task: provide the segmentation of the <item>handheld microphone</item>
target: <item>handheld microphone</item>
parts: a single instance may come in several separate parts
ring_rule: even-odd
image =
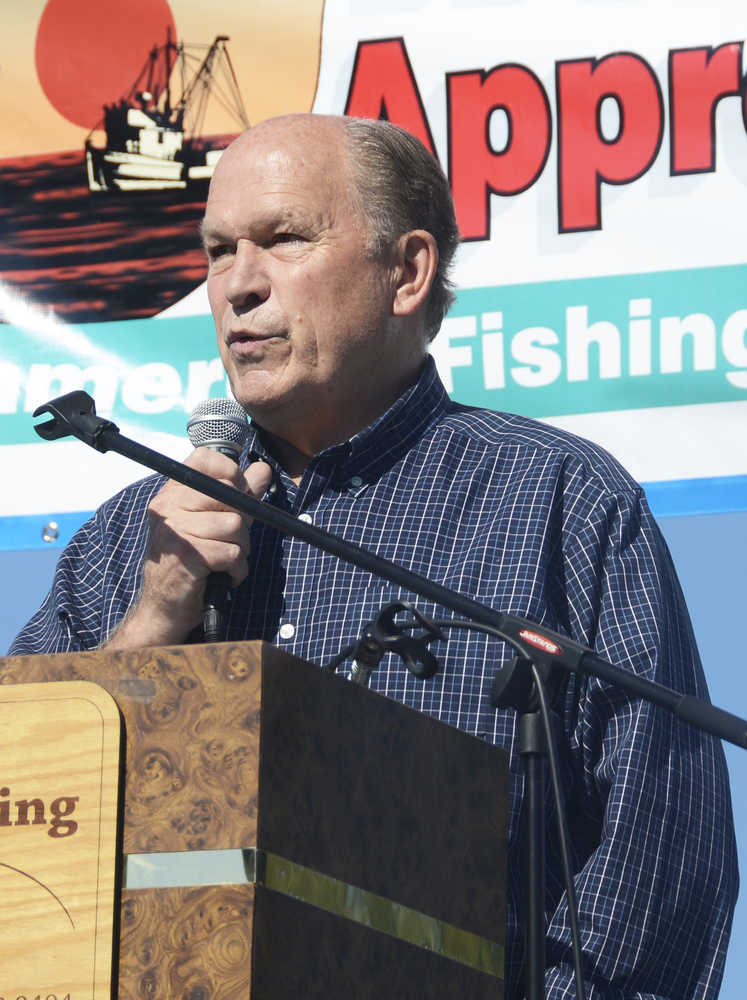
[[[238,463],[240,454],[249,434],[249,426],[245,411],[235,400],[220,398],[204,400],[193,409],[187,424],[187,430],[190,441],[195,448],[206,447],[220,452]],[[203,619],[203,633],[206,642],[216,642],[225,640],[227,612],[232,598],[232,586],[230,574],[223,572],[214,572],[208,575],[205,589]]]

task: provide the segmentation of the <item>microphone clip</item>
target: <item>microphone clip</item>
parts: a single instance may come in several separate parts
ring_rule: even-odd
[[[393,602],[383,608],[374,619],[365,626],[358,640],[347,648],[327,666],[332,671],[350,655],[353,659],[351,681],[366,687],[373,672],[387,652],[396,653],[404,662],[408,670],[417,678],[423,680],[428,679],[436,673],[439,665],[436,658],[427,648],[427,643],[435,639],[445,639],[442,630],[423,615],[410,602]],[[411,619],[397,623],[396,616],[403,612],[409,614]],[[419,625],[423,627],[411,636],[405,632]]]
[[[427,648],[427,644],[434,640],[444,640],[445,636],[441,629],[422,614],[409,602],[393,602],[383,608],[374,621],[372,631],[373,640],[386,652],[393,652],[400,656],[409,671],[417,678],[423,680],[430,678],[437,672],[439,664],[436,658]],[[398,623],[395,619],[399,613],[407,613],[411,619]],[[407,635],[406,630],[411,630],[417,625],[423,626],[420,630]]]
[[[77,390],[53,399],[35,409],[33,413],[34,418],[49,413],[51,419],[34,426],[36,433],[47,441],[73,435],[102,453],[110,449],[106,437],[109,432],[118,433],[118,426],[112,422],[96,415],[95,402],[89,394],[81,390]]]

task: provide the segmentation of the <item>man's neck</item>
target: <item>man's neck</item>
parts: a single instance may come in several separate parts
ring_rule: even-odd
[[[304,471],[308,463],[313,456],[302,451],[286,440],[265,431],[266,443],[269,451],[296,484],[300,483]]]
[[[375,404],[365,411],[358,407],[357,418],[346,422],[342,416],[326,427],[318,418],[321,414],[316,414],[315,433],[310,433],[310,421],[305,421],[298,415],[288,432],[270,419],[254,418],[262,429],[267,449],[297,485],[301,480],[306,467],[313,457],[329,448],[348,440],[375,422],[416,382],[422,370],[422,363],[419,369],[403,377],[398,384],[392,384],[390,391],[386,396],[379,396]],[[346,409],[350,413],[352,406]]]

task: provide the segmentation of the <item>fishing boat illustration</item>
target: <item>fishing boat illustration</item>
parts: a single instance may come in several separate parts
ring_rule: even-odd
[[[117,102],[104,106],[103,117],[86,139],[84,148],[88,186],[91,192],[119,191],[126,192],[205,187],[222,152],[201,135],[209,99],[216,99],[232,116],[241,130],[249,124],[227,47],[228,36],[217,36],[210,46],[175,43],[167,33],[166,44],[154,46],[129,92]],[[94,144],[93,135],[104,129],[107,141],[103,148]]]

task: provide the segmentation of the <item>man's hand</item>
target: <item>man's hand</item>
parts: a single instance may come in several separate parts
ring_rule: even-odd
[[[105,645],[109,649],[132,649],[150,645],[183,643],[193,628],[201,623],[206,579],[211,572],[227,572],[236,587],[246,578],[250,518],[177,482],[169,481],[154,498],[149,507],[149,538],[140,599]],[[264,462],[253,463],[243,474],[235,463],[221,453],[200,447],[187,459],[187,465],[225,483],[260,498],[271,482],[271,468]]]

